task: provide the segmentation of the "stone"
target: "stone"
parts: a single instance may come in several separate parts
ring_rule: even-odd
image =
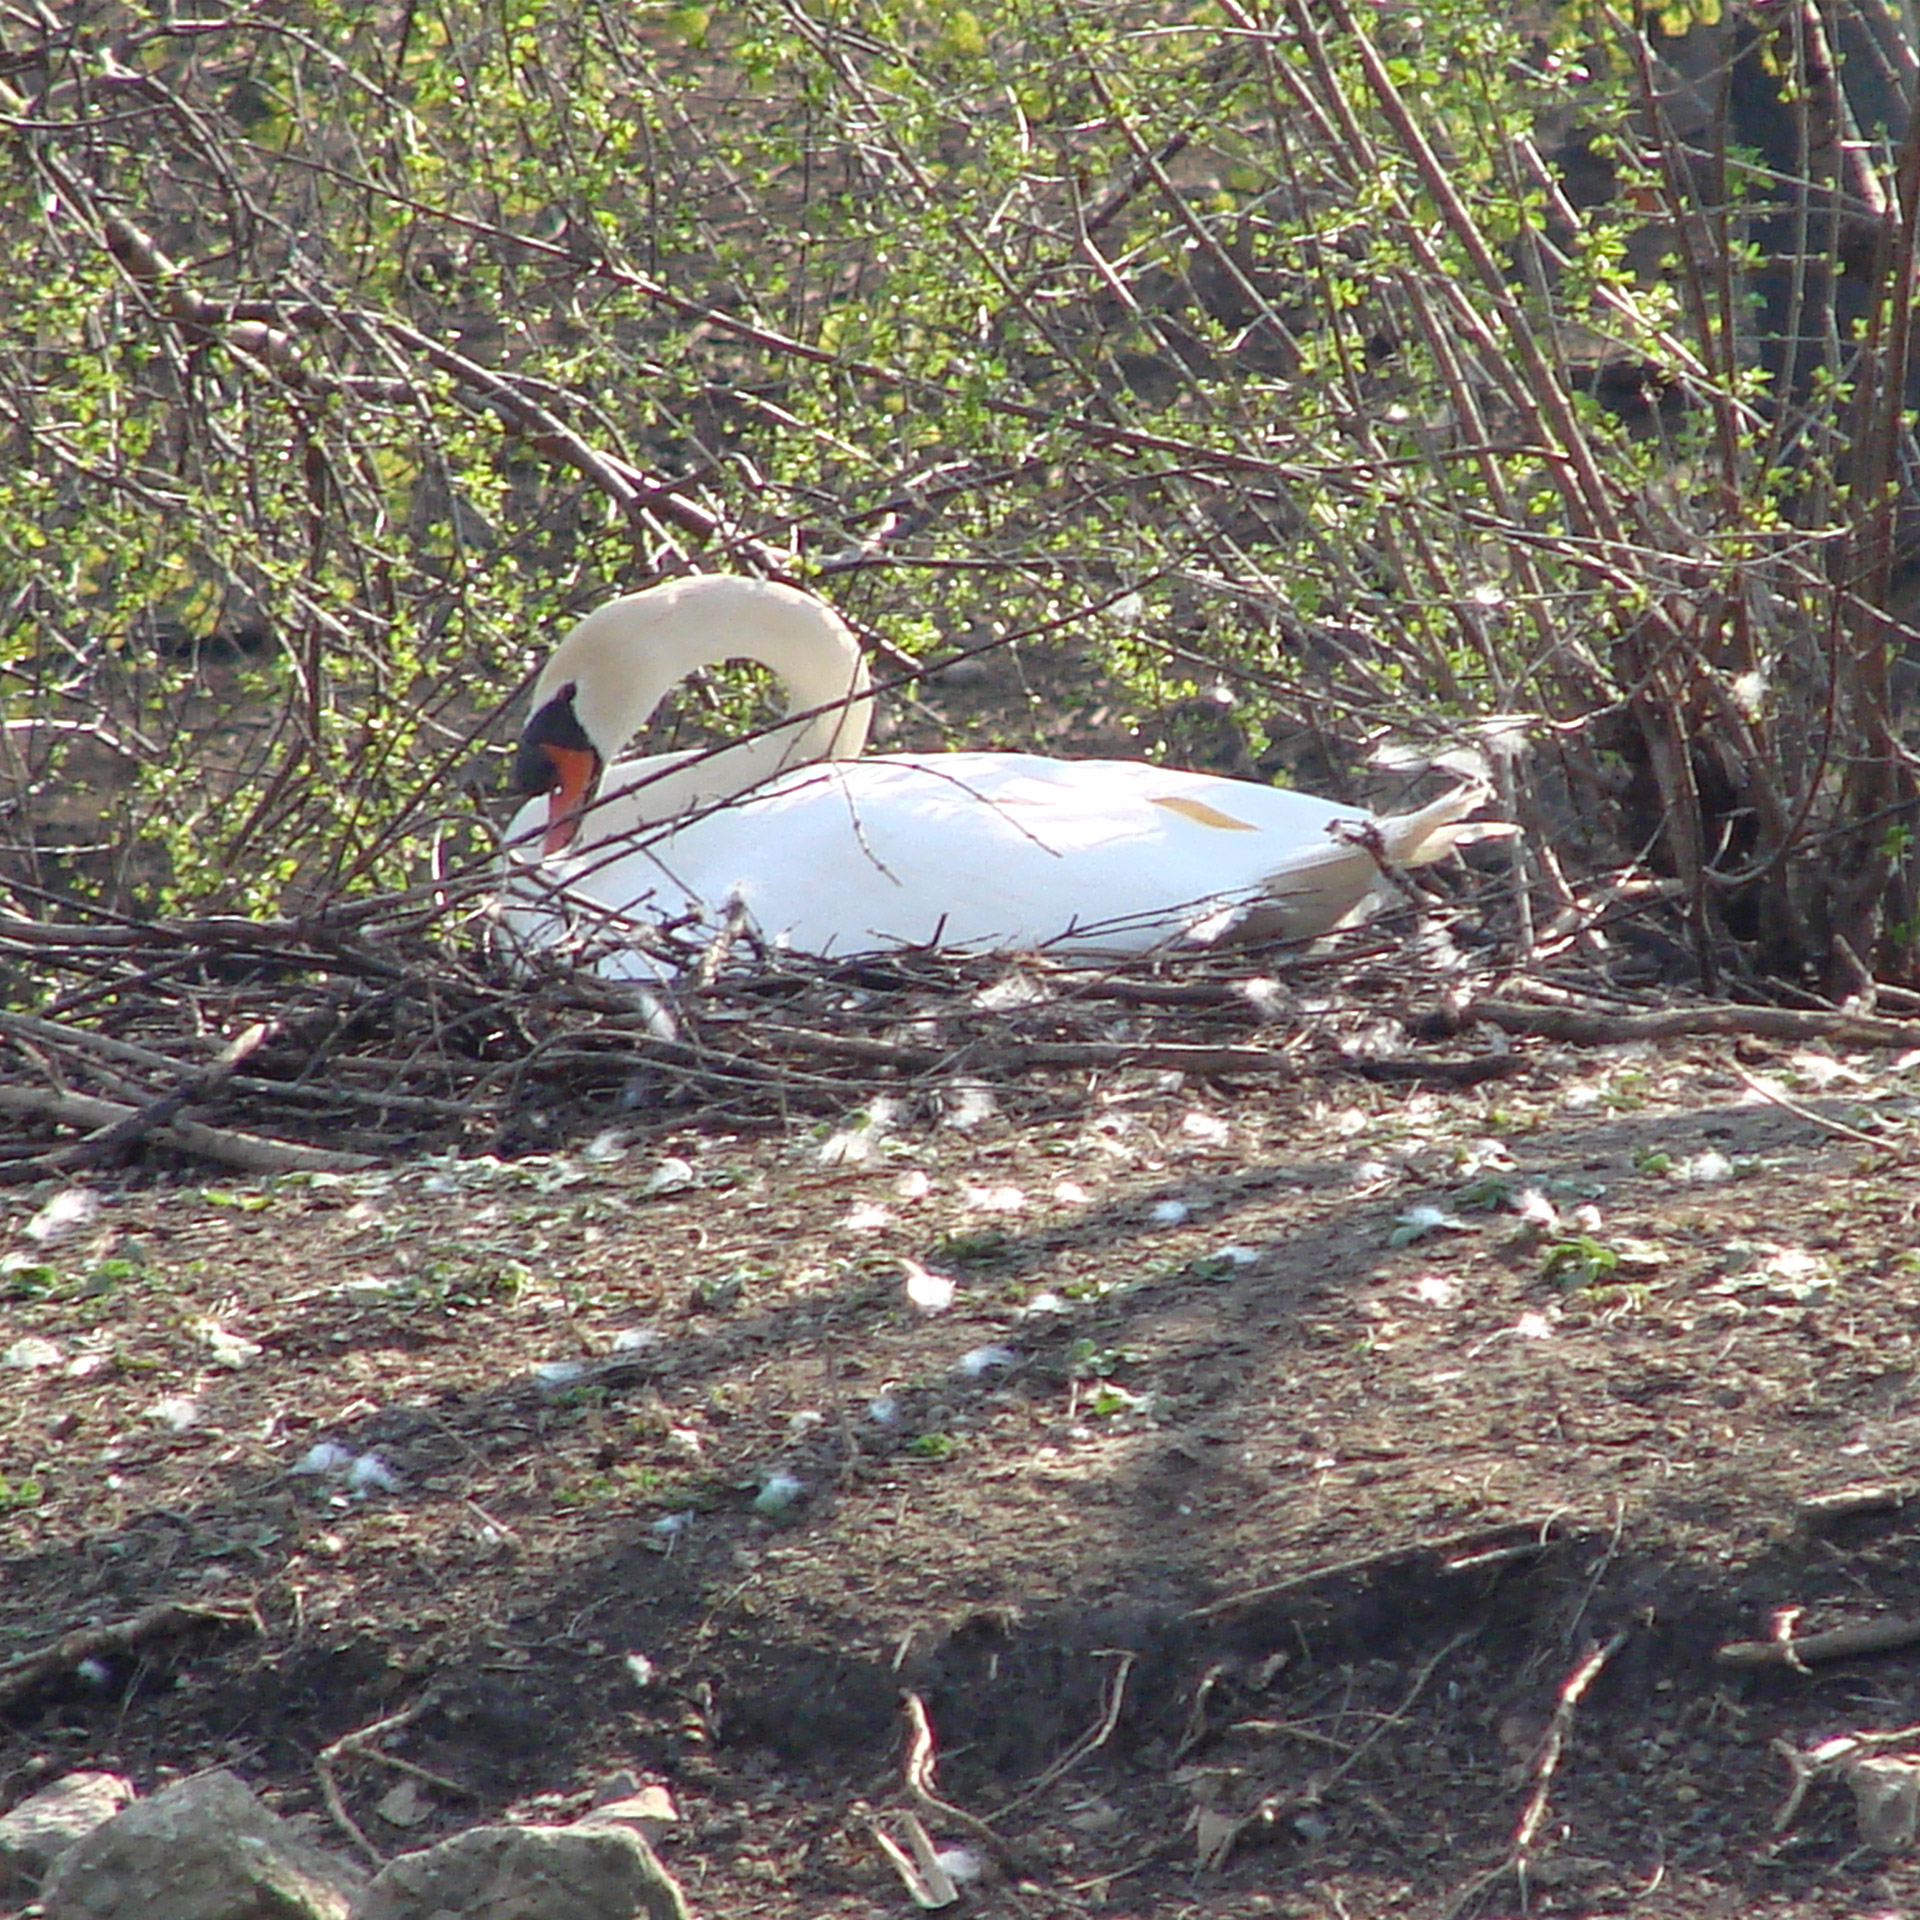
[[[577,1827],[604,1825],[626,1826],[637,1832],[652,1847],[679,1821],[679,1815],[670,1792],[662,1783],[642,1784],[628,1777],[621,1784],[625,1790],[597,1799],[593,1809],[573,1824]]]
[[[683,1896],[640,1835],[628,1826],[579,1824],[564,1828],[479,1827],[393,1861],[375,1877],[351,1920],[435,1920],[453,1914],[461,1920],[641,1920],[689,1920]]]
[[[1862,1839],[1873,1848],[1885,1852],[1911,1852],[1920,1826],[1920,1768],[1910,1756],[1880,1756],[1859,1759],[1844,1771],[1855,1797],[1857,1822]]]
[[[350,1864],[312,1845],[260,1802],[237,1776],[223,1769],[188,1778],[146,1800],[137,1800],[60,1854],[40,1893],[46,1920],[345,1920],[366,1878]]]
[[[0,1817],[0,1897],[18,1896],[38,1886],[59,1855],[116,1814],[135,1797],[130,1783],[114,1773],[78,1770],[57,1779]]]

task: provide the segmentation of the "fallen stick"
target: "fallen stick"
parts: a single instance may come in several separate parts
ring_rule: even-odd
[[[1920,1642],[1920,1621],[1903,1618],[1882,1619],[1797,1638],[1790,1631],[1798,1609],[1783,1615],[1781,1630],[1768,1640],[1727,1643],[1716,1650],[1714,1658],[1718,1665],[1749,1668],[1775,1666],[1803,1669],[1815,1663],[1892,1650]]]
[[[219,1128],[184,1119],[176,1119],[152,1128],[149,1138],[187,1153],[249,1172],[360,1171],[378,1164],[374,1156],[314,1148]],[[104,1128],[135,1117],[141,1110],[131,1105],[89,1096],[0,1085],[0,1111],[90,1129]],[[44,1171],[23,1175],[12,1166],[4,1172],[8,1180],[45,1177]]]
[[[1472,1900],[1510,1873],[1519,1885],[1524,1909],[1528,1876],[1535,1844],[1546,1816],[1552,1786],[1580,1702],[1595,1679],[1631,1635],[1624,1629],[1588,1652],[1563,1681],[1548,1726],[1537,1748],[1531,1767],[1535,1783],[1519,1819],[1505,1861],[1475,1877],[1448,1906],[1445,1920],[1451,1920]]]
[[[1587,1046],[1694,1036],[1739,1035],[1787,1041],[1829,1039],[1849,1046],[1910,1048],[1920,1044],[1920,1022],[1841,1012],[1725,1004],[1667,1009],[1656,1013],[1607,1013],[1486,998],[1468,1002],[1456,1017],[1460,1024],[1484,1022],[1502,1030]]]
[[[1360,1078],[1386,1083],[1424,1082],[1468,1088],[1533,1070],[1535,1062],[1523,1053],[1485,1053],[1458,1060],[1426,1060],[1410,1056],[1371,1060],[1361,1059],[1340,1062],[1341,1069]]]
[[[323,1797],[331,1816],[377,1870],[386,1864],[386,1856],[374,1845],[347,1810],[334,1775],[334,1762],[347,1753],[370,1751],[368,1743],[413,1722],[429,1703],[424,1699],[410,1707],[348,1732],[322,1749],[314,1759]]]
[[[272,1029],[261,1021],[249,1027],[226,1046],[205,1067],[191,1073],[169,1092],[149,1101],[69,1147],[52,1151],[7,1170],[6,1182],[15,1184],[46,1176],[60,1176],[117,1160],[142,1138],[176,1120],[188,1106],[212,1093],[233,1075],[238,1066],[265,1041]]]
[[[153,1643],[206,1627],[228,1628],[258,1624],[247,1613],[161,1601],[121,1621],[75,1628],[44,1648],[18,1657],[0,1670],[0,1708],[9,1707],[61,1673],[75,1669],[85,1660],[138,1651]]]
[[[908,1730],[908,1745],[903,1760],[903,1780],[909,1794],[921,1813],[959,1827],[988,1845],[1002,1861],[1018,1872],[1022,1866],[1012,1847],[989,1823],[939,1797],[933,1790],[935,1750],[931,1724],[922,1700],[910,1691],[901,1697]]]

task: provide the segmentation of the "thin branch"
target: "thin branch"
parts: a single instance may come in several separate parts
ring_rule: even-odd
[[[364,1170],[379,1164],[374,1155],[325,1150],[210,1126],[182,1118],[141,1129],[155,1142],[195,1156],[256,1173]],[[127,1104],[92,1097],[0,1085],[0,1111],[53,1124],[101,1129],[138,1121],[141,1111]],[[46,1178],[47,1169],[32,1161],[23,1175],[18,1164],[0,1169],[0,1183],[13,1178]]]

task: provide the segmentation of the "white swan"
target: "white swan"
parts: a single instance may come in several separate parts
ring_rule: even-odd
[[[673,969],[645,947],[650,926],[715,931],[743,916],[768,943],[818,955],[859,954],[905,947],[1141,951],[1184,938],[1317,936],[1358,915],[1382,892],[1382,867],[1429,864],[1476,831],[1461,822],[1486,795],[1466,786],[1410,814],[1380,817],[1292,791],[1134,762],[969,752],[861,757],[873,711],[869,677],[853,635],[825,603],[790,586],[705,575],[656,586],[599,607],[565,636],[538,679],[516,769],[520,791],[536,795],[511,822],[505,921],[522,947],[569,946],[607,976],[660,980]],[[786,685],[790,719],[719,751],[616,759],[671,687],[699,668],[735,658],[761,663]]]

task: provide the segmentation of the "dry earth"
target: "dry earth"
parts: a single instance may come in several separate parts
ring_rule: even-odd
[[[139,1621],[126,1644],[0,1674],[0,1805],[77,1766],[124,1769],[144,1788],[218,1761],[350,1849],[322,1794],[321,1749],[392,1714],[406,1719],[331,1761],[342,1812],[385,1854],[491,1815],[558,1818],[620,1768],[670,1783],[683,1820],[662,1851],[702,1916],[855,1916],[912,1910],[872,1831],[903,1833],[903,1696],[923,1702],[940,1751],[934,1791],[999,1836],[923,1804],[934,1839],[987,1857],[961,1911],[1015,1915],[1852,1915],[1920,1910],[1912,1856],[1862,1846],[1845,1787],[1822,1779],[1778,1833],[1790,1745],[1920,1721],[1913,1648],[1793,1668],[1725,1666],[1715,1652],[1798,1606],[1800,1633],[1920,1614],[1912,1099],[1886,1058],[1718,1044],[1533,1052],[1523,1075],[1471,1092],[1392,1091],[1332,1073],[1251,1094],[1124,1073],[1017,1125],[983,1096],[925,1124],[589,1143],[568,1154],[241,1185],[157,1170],[97,1184],[90,1215],[46,1187],[7,1196],[5,1302],[6,1379],[0,1660],[18,1660],[76,1628]],[[324,1442],[362,1473],[309,1472]]]

